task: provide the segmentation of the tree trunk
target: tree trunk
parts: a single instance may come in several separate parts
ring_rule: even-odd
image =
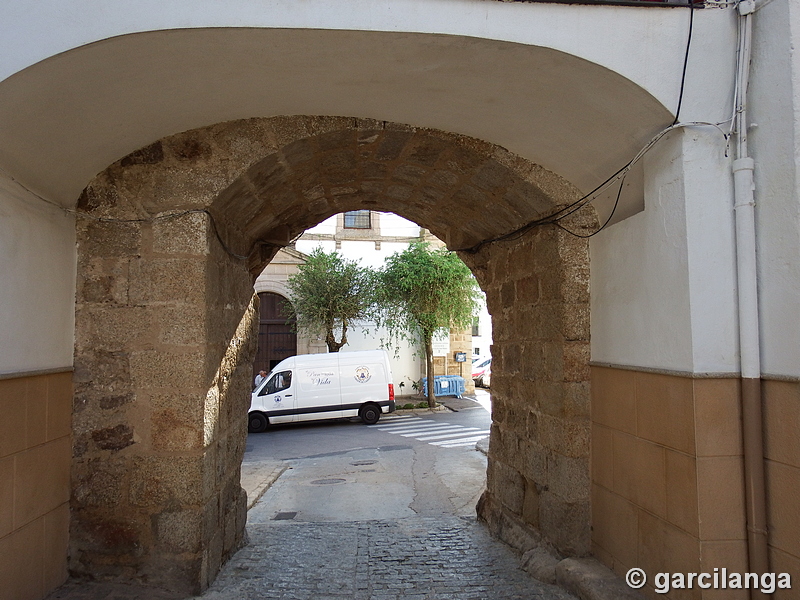
[[[426,363],[427,393],[428,406],[432,408],[436,406],[435,394],[434,375],[434,368],[432,344],[432,335],[426,335],[425,344]]]
[[[342,338],[340,342],[337,342],[334,334],[332,326],[327,327],[326,336],[325,341],[329,352],[338,352],[342,346],[347,345],[347,339],[346,335],[347,327],[344,323],[343,328]]]

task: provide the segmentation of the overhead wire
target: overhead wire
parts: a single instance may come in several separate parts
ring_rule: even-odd
[[[688,0],[687,5],[690,10],[690,14],[686,46],[683,63],[679,96],[674,120],[671,125],[658,133],[638,152],[636,156],[584,196],[544,217],[533,220],[506,234],[485,240],[467,248],[457,249],[462,252],[475,253],[488,244],[504,241],[514,241],[535,227],[554,223],[563,230],[577,237],[587,238],[595,235],[604,229],[611,221],[618,207],[626,175],[635,164],[661,139],[675,128],[695,126],[714,126],[721,131],[727,141],[733,133],[735,117],[739,109],[735,98],[733,114],[730,119],[719,123],[699,122],[680,123],[679,119],[683,101],[688,63],[693,35],[693,27],[695,4],[692,0]],[[599,194],[617,179],[621,181],[611,213],[600,228],[588,235],[578,234],[559,224],[560,221],[580,210],[597,198]],[[216,237],[227,253],[240,260],[246,260],[250,257],[240,255],[232,251],[222,239],[213,216],[207,209],[193,209],[176,213],[171,213],[138,219],[116,219],[100,217],[65,207],[42,196],[31,190],[0,168],[9,179],[37,198],[69,214],[102,222],[151,222],[159,219],[174,218],[191,213],[202,212],[208,215]],[[732,123],[730,129],[726,134],[719,127],[729,121]],[[258,245],[277,245],[266,242],[256,241],[251,248],[251,252]],[[733,4],[738,4],[740,0],[736,0]]]
[[[467,248],[456,249],[458,251],[473,254],[477,252],[487,244],[503,241],[513,241],[521,237],[533,228],[549,224],[554,224],[563,230],[577,237],[586,238],[592,237],[607,227],[611,221],[618,207],[626,175],[635,164],[661,139],[668,133],[674,129],[693,126],[713,126],[720,130],[727,142],[732,132],[725,132],[719,127],[729,121],[716,123],[692,121],[684,124],[679,122],[685,89],[686,77],[693,36],[693,27],[695,3],[689,0],[687,4],[690,10],[690,14],[686,45],[684,56],[678,100],[674,119],[671,125],[658,133],[638,152],[636,156],[588,193],[566,206],[546,216],[534,220],[506,234],[485,240]],[[612,210],[607,219],[600,228],[588,235],[576,233],[558,223],[583,208],[597,198],[600,192],[619,178],[620,184]],[[735,112],[730,121],[734,121]]]

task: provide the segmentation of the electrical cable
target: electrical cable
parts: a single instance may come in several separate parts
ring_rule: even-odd
[[[574,232],[560,224],[559,220],[554,222],[556,226],[575,237],[587,239],[592,237],[601,231],[609,224],[615,213],[619,204],[620,199],[625,180],[626,174],[624,174],[620,179],[620,184],[612,210],[606,220],[601,227],[588,235],[580,234]]]
[[[554,223],[563,230],[577,237],[591,237],[601,231],[608,225],[618,206],[625,177],[630,169],[653,145],[674,128],[696,125],[705,125],[718,127],[728,121],[717,123],[694,122],[682,124],[678,123],[684,94],[687,68],[693,34],[693,16],[695,8],[693,0],[688,0],[690,16],[686,48],[684,57],[678,103],[675,118],[672,124],[654,136],[635,157],[588,193],[572,203],[547,216],[530,222],[521,227],[501,236],[482,241],[468,248],[455,250],[473,254],[479,251],[484,245],[500,241],[512,241],[520,238],[534,227]],[[604,224],[597,230],[587,236],[576,234],[562,226],[558,222],[581,209],[595,199],[598,193],[616,179],[620,179],[620,185],[612,211]],[[219,232],[213,215],[206,209],[197,209],[142,219],[130,219],[126,220],[95,217],[86,213],[64,207],[37,194],[0,168],[9,179],[37,198],[68,213],[81,218],[88,218],[101,222],[150,222],[163,218],[172,218],[196,212],[202,212],[208,215],[216,237],[227,253],[240,260],[248,260],[249,257],[236,254],[224,243]],[[267,242],[256,241],[251,248],[251,254],[257,245],[280,246]],[[734,114],[729,121],[734,122],[738,107],[734,101]],[[729,133],[722,132],[727,141],[733,131],[733,123]],[[289,243],[296,242],[299,236]]]
[[[715,123],[700,121],[673,124],[667,127],[658,133],[638,152],[636,156],[603,182],[584,196],[544,217],[538,218],[529,222],[524,225],[505,234],[484,240],[469,247],[456,249],[455,251],[472,254],[476,253],[486,245],[497,242],[506,241],[513,241],[520,238],[526,233],[535,227],[552,224],[567,217],[576,212],[595,199],[600,191],[604,190],[614,180],[625,176],[630,169],[665,136],[673,130],[682,128],[707,126],[716,128],[727,142],[729,134],[720,127],[727,124],[729,120]]]
[[[693,28],[694,2],[690,0],[689,1],[690,14],[686,48],[685,53],[682,72],[680,89],[678,102],[674,120],[672,125],[675,125],[679,122],[680,112],[683,100],[688,62],[693,34]]]

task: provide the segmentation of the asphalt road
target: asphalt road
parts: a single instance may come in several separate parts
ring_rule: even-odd
[[[273,426],[264,433],[248,435],[245,462],[280,461],[287,469],[249,512],[248,524],[265,523],[272,520],[291,520],[297,522],[340,522],[403,518],[417,516],[473,516],[475,504],[485,485],[486,457],[475,449],[476,441],[488,437],[491,419],[484,392],[484,407],[477,402],[461,401],[459,412],[425,412],[384,415],[376,425],[366,426],[358,419],[314,422]]]

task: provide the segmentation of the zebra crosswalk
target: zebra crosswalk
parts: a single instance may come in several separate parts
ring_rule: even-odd
[[[400,415],[383,418],[379,423],[369,427],[402,437],[411,438],[441,447],[452,448],[475,445],[475,443],[488,436],[491,431],[475,427],[469,427],[425,419],[411,415]]]

